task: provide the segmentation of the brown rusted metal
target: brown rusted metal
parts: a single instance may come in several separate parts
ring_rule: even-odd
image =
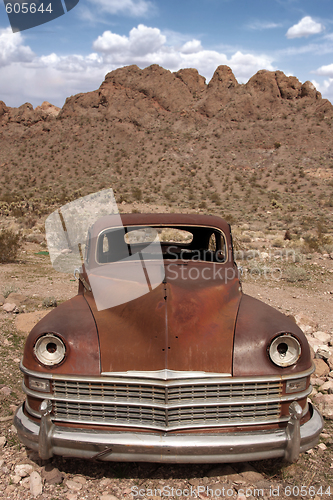
[[[303,333],[293,320],[271,307],[258,300],[243,293],[239,309],[236,326],[234,346],[233,376],[240,376],[263,375],[282,375],[286,373],[286,369],[277,366],[273,364],[268,355],[267,347],[272,339],[280,333],[288,332],[293,334],[300,342],[302,346],[302,353],[300,358],[295,365],[288,367],[288,373],[297,373],[311,368],[311,360],[309,346]]]
[[[93,317],[85,299],[81,294],[60,305],[43,318],[32,330],[28,337],[25,345],[23,362],[25,367],[31,370],[54,373],[67,374],[100,375],[100,369],[99,342],[95,323]],[[46,333],[52,333],[60,335],[66,343],[66,361],[59,366],[49,367],[42,366],[33,355],[33,349],[36,341],[39,336]]]

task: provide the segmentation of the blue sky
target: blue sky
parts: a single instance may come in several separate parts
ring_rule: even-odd
[[[3,3],[0,4],[0,99],[10,106],[18,106],[27,101],[36,106],[46,100],[61,107],[67,97],[76,93],[94,90],[101,84],[106,73],[120,66],[135,64],[142,68],[155,63],[173,71],[186,67],[194,67],[209,81],[218,65],[223,64],[230,65],[239,83],[244,83],[260,69],[281,70],[288,75],[294,75],[302,82],[310,79],[322,94],[333,102],[333,0],[85,0],[80,0],[79,4],[68,13],[44,25],[17,33],[12,33]]]

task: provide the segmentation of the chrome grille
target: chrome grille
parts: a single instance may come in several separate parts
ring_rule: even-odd
[[[280,381],[239,382],[230,380],[210,381],[197,381],[140,383],[135,380],[127,383],[103,381],[65,381],[67,380],[52,380],[54,421],[82,422],[109,425],[132,426],[160,430],[172,430],[191,427],[223,426],[267,423],[279,420],[281,408],[281,393],[282,385]]]

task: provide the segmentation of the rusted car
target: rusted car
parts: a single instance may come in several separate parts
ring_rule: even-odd
[[[321,416],[307,398],[311,391],[310,375],[314,370],[306,337],[293,320],[263,303],[243,293],[234,257],[230,227],[226,221],[215,216],[174,214],[134,214],[102,216],[90,227],[81,265],[75,272],[78,279],[78,294],[49,313],[32,330],[27,340],[21,365],[26,399],[15,415],[15,424],[20,439],[28,447],[38,451],[41,458],[46,459],[54,455],[116,461],[187,462],[231,462],[281,457],[291,461],[316,444],[323,425]]]

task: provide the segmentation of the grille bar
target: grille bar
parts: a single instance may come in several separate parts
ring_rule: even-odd
[[[190,384],[143,384],[138,383],[137,379],[126,383],[103,381],[99,382],[69,381],[55,378],[52,382],[53,417],[54,421],[80,422],[110,425],[130,426],[160,430],[172,430],[184,428],[258,424],[280,421],[282,381],[241,382],[237,381],[215,381],[192,380]]]

